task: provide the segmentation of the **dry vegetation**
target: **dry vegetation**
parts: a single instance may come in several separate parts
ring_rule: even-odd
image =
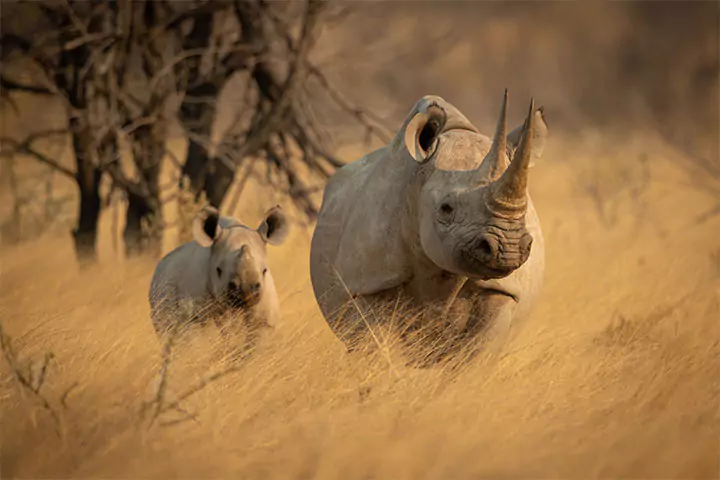
[[[0,462],[2,478],[359,478],[645,478],[712,479],[720,476],[720,215],[716,214],[720,184],[718,156],[706,123],[697,126],[695,147],[711,146],[705,162],[653,126],[642,107],[638,114],[649,120],[623,132],[589,123],[585,128],[569,128],[584,112],[558,112],[544,161],[531,170],[531,190],[543,224],[548,251],[545,289],[533,317],[518,328],[499,359],[481,357],[460,369],[408,370],[382,354],[369,353],[348,357],[321,317],[311,291],[308,269],[310,229],[298,223],[286,246],[270,250],[270,260],[281,298],[284,324],[241,366],[205,385],[209,377],[232,366],[224,358],[225,349],[213,326],[181,339],[169,366],[162,415],[152,416],[162,349],[150,324],[147,291],[155,263],[142,257],[123,261],[116,245],[119,231],[113,208],[105,209],[100,221],[99,265],[80,271],[67,230],[50,230],[25,244],[1,247],[0,309],[5,357],[0,363]],[[392,106],[402,115],[411,105],[403,99],[437,91],[456,104],[485,131],[491,126],[497,79],[508,78],[521,85],[524,67],[493,61],[491,75],[480,65],[471,72],[483,78],[482,93],[476,98],[466,78],[452,77],[458,92],[434,71],[421,81],[397,68],[397,81],[408,83]],[[252,179],[235,214],[252,226],[272,201],[290,205],[288,199]],[[362,40],[371,13],[360,13],[352,34],[328,31],[317,47],[319,60]],[[354,97],[380,106],[394,85],[384,84],[386,60],[374,56],[379,68]],[[402,22],[381,41],[411,68],[414,60],[403,56],[399,45],[425,25],[422,13],[416,22]],[[464,71],[477,53],[452,38],[454,58],[424,52],[450,73]],[[498,16],[498,27],[476,34],[514,53],[516,32],[506,14]],[[334,67],[339,84],[357,85],[354,69],[363,64],[362,50],[343,78],[343,64]],[[560,40],[557,32],[538,39],[535,49],[552,51]],[[189,206],[165,205],[167,219],[186,218]],[[173,228],[165,234],[164,252],[188,234]],[[340,156],[350,160],[365,150],[349,145]],[[555,73],[539,72],[543,89],[552,98],[548,84]],[[604,49],[617,38],[606,32],[609,38],[592,37]],[[523,84],[513,98],[520,100],[534,85]],[[368,40],[367,55],[377,56],[376,45]],[[434,34],[442,34],[445,22],[436,20]],[[21,165],[23,174],[30,175],[35,165]],[[180,152],[181,140],[169,147]],[[396,124],[398,112],[387,112]]]

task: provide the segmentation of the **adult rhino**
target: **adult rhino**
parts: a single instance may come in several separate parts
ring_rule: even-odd
[[[180,322],[187,321],[205,322],[210,316],[216,319],[225,314],[235,317],[242,316],[252,330],[257,331],[259,327],[272,327],[276,325],[279,315],[279,304],[273,277],[268,268],[266,245],[281,245],[289,234],[289,223],[279,205],[269,209],[257,229],[247,227],[234,218],[220,215],[215,208],[206,205],[193,220],[193,241],[184,244],[169,253],[158,263],[151,283],[149,295],[152,322],[157,332],[161,335]]]
[[[416,103],[392,143],[340,168],[327,183],[311,246],[311,280],[320,309],[337,336],[352,350],[358,338],[376,323],[388,323],[393,315],[368,314],[368,308],[401,301],[425,312],[426,321],[450,333],[453,338],[478,339],[507,332],[511,323],[527,314],[540,289],[544,270],[544,246],[539,220],[527,190],[528,172],[533,160],[541,157],[547,134],[542,108],[535,109],[533,100],[524,124],[506,134],[507,94],[506,90],[493,141],[481,134],[461,112],[439,96],[425,96]]]

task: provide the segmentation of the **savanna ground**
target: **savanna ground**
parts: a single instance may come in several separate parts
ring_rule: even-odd
[[[706,50],[695,44],[694,57],[681,49],[655,58],[649,40],[636,45],[650,72],[663,73],[666,83],[656,89],[672,101],[667,115],[654,124],[636,87],[601,84],[594,70],[568,80],[568,68],[592,53],[599,63],[629,39],[620,7],[599,6],[567,13],[559,4],[529,15],[518,6],[497,13],[487,6],[480,29],[458,5],[440,17],[430,4],[407,2],[381,15],[362,10],[339,31],[328,28],[317,47],[319,57],[354,51],[353,64],[336,63],[336,77],[355,98],[380,108],[392,102],[385,113],[395,126],[419,95],[436,92],[455,104],[485,132],[490,132],[504,82],[510,87],[512,124],[517,124],[530,93],[547,106],[551,136],[544,158],[531,170],[531,192],[541,219],[547,246],[546,285],[533,316],[515,332],[499,359],[478,358],[460,370],[410,370],[388,363],[383,355],[367,354],[365,361],[351,362],[318,313],[309,280],[308,263],[311,230],[298,223],[285,246],[270,249],[270,266],[278,284],[283,312],[282,326],[242,368],[208,385],[179,403],[193,418],[178,422],[179,412],[164,412],[152,424],[142,406],[154,398],[162,350],[150,323],[147,292],[155,261],[121,259],[112,207],[103,214],[99,266],[79,271],[66,228],[53,229],[20,245],[3,246],[0,306],[3,326],[21,365],[38,365],[52,351],[42,392],[58,420],[13,375],[6,361],[1,364],[2,477],[229,478],[718,478],[720,466],[720,215],[712,215],[720,200],[720,180],[717,147],[717,79],[708,90],[690,94],[686,70],[674,72],[667,63],[699,60],[703,52],[718,56],[717,12]],[[207,327],[178,346],[169,370],[166,397],[172,402],[210,374],[226,368],[218,333]],[[244,194],[237,216],[254,227],[267,207],[277,201],[292,210],[283,197],[254,183]],[[521,49],[529,22],[559,17],[568,29],[537,28],[532,48]],[[439,52],[407,45],[430,25]],[[394,28],[373,39],[368,29],[394,15]],[[681,148],[666,132],[687,131],[694,150]],[[368,149],[362,145],[344,145],[339,153],[349,161]],[[582,88],[599,97],[570,109]],[[4,113],[5,129],[28,129],[31,121],[11,124]],[[168,231],[165,252],[177,243],[177,231]],[[667,31],[647,29],[659,43]],[[185,140],[179,139],[171,147],[180,153]],[[402,13],[417,7],[414,20]],[[588,28],[597,21],[613,28]],[[396,55],[385,61],[382,48]],[[178,206],[166,206],[171,219]]]

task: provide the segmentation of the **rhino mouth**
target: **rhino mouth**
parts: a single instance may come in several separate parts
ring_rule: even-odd
[[[487,280],[480,280],[476,282],[477,286],[486,291],[492,293],[506,296],[512,299],[517,303],[519,302],[519,291],[511,285],[509,285],[497,279],[491,279]]]
[[[460,267],[465,272],[465,275],[476,280],[487,281],[497,280],[507,277],[517,269],[515,268],[497,268],[491,267],[482,262],[475,257],[465,254],[461,254],[459,259]]]

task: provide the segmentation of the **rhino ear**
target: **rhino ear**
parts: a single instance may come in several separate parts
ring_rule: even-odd
[[[279,205],[278,205],[266,211],[264,219],[257,230],[258,233],[265,242],[275,246],[281,245],[286,239],[289,233],[289,222],[287,218]]]
[[[209,205],[203,208],[196,216],[193,221],[193,228],[192,228],[194,240],[200,245],[204,247],[210,247],[220,235],[221,231],[219,224],[219,213],[217,209]]]
[[[548,130],[545,111],[543,105],[535,111],[534,116],[531,157],[530,167],[534,166],[535,161],[541,159],[543,154],[548,134]],[[518,147],[524,125],[520,125],[508,134],[506,138],[507,140],[508,148],[514,150]]]
[[[414,116],[410,119],[405,128],[404,137],[404,144],[405,148],[413,159],[419,163],[425,162],[432,155],[437,145],[437,138],[443,130],[447,119],[446,112],[436,103],[421,104]]]

